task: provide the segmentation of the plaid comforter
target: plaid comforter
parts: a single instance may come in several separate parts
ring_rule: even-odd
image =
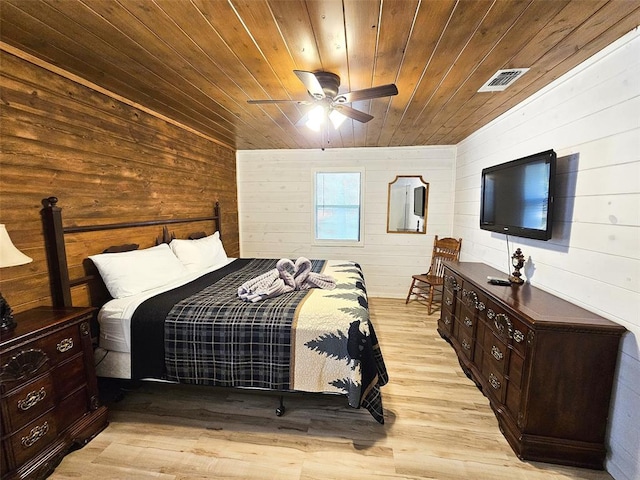
[[[274,268],[278,260],[262,259],[239,259],[227,266],[186,285],[148,300],[138,307],[132,318],[132,378],[162,378],[183,383],[237,387],[249,387],[285,391],[326,392],[346,394],[350,406],[367,408],[377,421],[384,423],[380,389],[388,380],[385,366],[373,327],[370,322],[364,280],[359,265],[353,262],[312,260],[312,272],[330,275],[336,279],[336,288],[332,290],[315,289],[291,292],[255,303],[242,301],[238,297],[238,287],[246,281]]]

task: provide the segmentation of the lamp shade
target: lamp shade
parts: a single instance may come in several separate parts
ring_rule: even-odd
[[[0,224],[0,268],[15,266],[29,263],[33,260],[21,252],[15,247],[10,238],[4,224]]]

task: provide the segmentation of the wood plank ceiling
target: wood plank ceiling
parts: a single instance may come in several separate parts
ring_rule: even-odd
[[[345,147],[455,144],[640,24],[640,2],[634,0],[178,0],[1,0],[1,48],[14,53],[25,52],[184,125],[213,140],[235,149]],[[341,77],[340,93],[395,82],[399,91],[398,96],[355,102],[351,106],[375,116],[368,124],[349,120],[336,131],[331,128],[323,143],[320,135],[297,123],[309,107],[292,103],[249,105],[247,99],[310,99],[306,90],[292,70],[331,71]],[[531,69],[504,92],[480,93],[476,91],[499,69],[529,67]]]

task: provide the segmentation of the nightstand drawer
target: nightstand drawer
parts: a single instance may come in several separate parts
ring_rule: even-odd
[[[46,414],[38,418],[10,437],[9,442],[11,450],[12,449],[16,463],[20,464],[32,457],[51,443],[57,437],[57,428],[56,419],[54,411],[51,411]]]
[[[86,375],[85,358],[81,355],[77,355],[77,356],[63,363],[52,369],[53,375],[56,379],[56,391],[59,398],[63,398],[71,392],[87,382]]]
[[[43,350],[49,358],[53,366],[69,358],[82,351],[82,346],[80,338],[80,330],[77,324],[56,332],[36,342],[37,347]]]
[[[81,417],[90,411],[89,400],[89,394],[86,388],[81,388],[63,400],[57,408],[57,425],[60,430],[64,430]]]
[[[53,406],[55,402],[55,394],[53,384],[52,374],[48,373],[31,382],[26,384],[3,399],[3,403],[6,403],[6,410],[8,413],[8,418],[3,418],[3,424],[8,425],[6,433],[14,432],[33,420],[45,412]]]

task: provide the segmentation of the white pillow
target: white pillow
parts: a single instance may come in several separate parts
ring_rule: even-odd
[[[161,244],[157,246],[145,249],[119,253],[108,253],[89,256],[96,266],[108,290],[113,298],[121,298],[137,294],[166,284],[188,273],[184,266],[173,253],[167,244]]]
[[[175,239],[171,241],[170,246],[175,256],[179,259],[189,272],[197,272],[221,263],[227,261],[227,256],[220,238],[219,232],[217,230],[214,234],[197,240],[187,240]]]

